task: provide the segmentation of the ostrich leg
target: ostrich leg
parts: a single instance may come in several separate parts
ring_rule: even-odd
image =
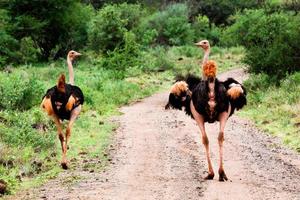
[[[219,181],[227,181],[228,179],[225,173],[223,165],[223,149],[224,135],[224,131],[227,120],[229,116],[230,110],[230,105],[229,107],[229,111],[227,112],[222,112],[219,116],[220,127],[220,131],[218,136],[219,150],[219,169],[218,171],[219,175]]]
[[[214,173],[211,162],[210,158],[209,145],[209,141],[207,135],[205,131],[204,120],[203,116],[198,113],[195,109],[192,101],[191,104],[191,109],[193,116],[199,127],[202,135],[202,143],[203,143],[205,147],[206,155],[208,163],[208,173],[207,177],[204,178],[208,180],[215,178],[214,177]]]
[[[66,153],[67,149],[65,139],[63,134],[62,131],[61,123],[59,118],[55,116],[54,117],[54,121],[57,127],[58,132],[58,136],[61,143],[62,152],[62,156],[61,165],[64,169],[68,169],[67,168],[66,162],[67,164],[66,157]]]

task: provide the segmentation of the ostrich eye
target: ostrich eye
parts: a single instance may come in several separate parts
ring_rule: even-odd
[[[71,54],[74,54],[74,52],[71,52]]]

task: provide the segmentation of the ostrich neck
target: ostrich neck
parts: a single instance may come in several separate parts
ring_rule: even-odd
[[[203,68],[205,64],[208,60],[210,52],[210,48],[209,48],[205,50],[204,51],[204,55],[202,63],[202,76],[203,80],[206,80],[207,78],[204,74],[204,69]]]
[[[204,65],[208,60],[210,52],[210,48],[209,48],[205,50],[204,51],[204,55],[202,63],[202,66],[204,66]]]
[[[72,62],[70,58],[68,56],[67,61],[69,73],[69,84],[74,85],[74,74]]]

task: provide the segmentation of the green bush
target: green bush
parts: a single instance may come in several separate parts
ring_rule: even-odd
[[[140,41],[145,45],[157,44],[162,45],[180,45],[187,44],[192,42],[194,33],[190,23],[189,24],[188,11],[188,7],[184,4],[174,4],[161,11],[157,12],[150,16],[145,18],[141,23],[137,30],[138,34],[139,41]]]
[[[285,143],[299,152],[300,150],[299,125],[300,121],[299,95],[300,91],[300,72],[296,72],[286,77],[280,81],[278,85],[273,85],[275,77],[271,77],[264,74],[251,75],[249,81],[248,79],[245,85],[249,92],[247,97],[248,105],[241,113],[243,116],[250,117],[256,124],[260,128],[282,139],[284,143]]]
[[[8,63],[13,61],[17,56],[16,52],[18,48],[18,42],[11,34],[11,32],[12,26],[9,24],[10,18],[7,11],[3,9],[0,9],[0,69],[4,67],[4,65]]]
[[[209,40],[213,46],[219,43],[221,33],[220,28],[219,28],[212,23],[210,23],[209,18],[206,16],[198,15],[195,19],[193,24],[193,28],[195,33],[195,39],[198,41],[205,39]]]
[[[88,40],[88,26],[90,21],[94,15],[94,11],[92,7],[83,5],[78,2],[70,5],[63,14],[62,18],[60,21],[61,31],[58,42],[56,46],[57,51],[55,53],[54,57],[65,57],[68,50],[73,49],[81,49],[85,47]]]
[[[250,66],[250,71],[256,73],[265,72],[263,73],[281,78],[290,73],[300,70],[300,61],[299,57],[300,47],[300,15],[294,16],[284,13],[280,13],[266,14],[264,10],[249,10],[244,13],[241,13],[236,16],[236,23],[227,29],[226,33],[231,40],[235,40],[241,45],[245,46],[246,52],[244,62]]]
[[[11,18],[10,23],[14,26],[13,30],[13,34],[16,39],[20,40],[25,37],[31,37],[35,44],[39,47],[41,54],[41,59],[46,60],[50,57],[51,53],[54,49],[58,49],[55,53],[56,57],[64,55],[66,50],[72,47],[74,48],[83,47],[87,40],[87,29],[86,27],[93,12],[92,7],[84,5],[78,0],[58,0],[36,1],[31,1],[13,0],[11,1],[7,1],[6,8],[9,12]]]
[[[185,57],[194,58],[198,58],[200,59],[202,55],[202,51],[198,50],[200,49],[194,45],[187,45],[183,46],[180,46],[171,48],[171,52],[175,54],[178,57],[187,56]]]
[[[129,31],[139,23],[139,20],[143,12],[140,5],[130,4],[124,3],[118,5],[116,4],[112,5],[108,5],[99,10],[96,16],[92,20],[90,24],[88,32],[89,32],[89,46],[95,51],[105,53],[108,51],[114,51],[115,48],[122,48],[125,42],[124,40],[126,32]]]
[[[191,11],[191,15],[192,17],[196,16],[200,13],[201,15],[205,15],[209,18],[211,22],[217,25],[226,25],[230,24],[230,20],[227,19],[236,12],[236,11],[245,9],[246,8],[253,8],[261,6],[264,2],[265,1],[249,0],[245,1],[237,0],[189,0],[188,3],[189,7]]]
[[[283,104],[292,104],[296,103],[299,99],[298,91],[300,91],[300,73],[295,73],[278,82],[275,77],[269,76],[266,74],[261,74],[251,75],[249,79],[245,81],[244,85],[247,89],[249,93],[249,102],[254,105],[257,105],[257,103],[262,102],[262,99],[265,98],[266,93],[272,94],[271,100],[276,102],[276,104],[280,104],[280,102]],[[286,93],[283,96],[282,92]],[[276,85],[273,83],[279,83]],[[267,104],[268,102],[263,102]]]
[[[33,40],[29,37],[24,37],[26,38],[22,38],[20,42],[20,62],[23,63],[33,63],[38,61],[38,58],[40,54],[40,52],[36,45],[34,44]]]
[[[272,85],[272,79],[266,74],[261,73],[256,75],[250,76],[250,78],[244,82],[244,84],[247,89],[251,94],[251,91],[262,90],[263,90],[271,85]]]
[[[6,120],[5,126],[0,126],[0,135],[1,141],[16,147],[22,147],[29,146],[35,148],[41,148],[45,149],[49,148],[54,147],[54,143],[56,136],[55,134],[50,134],[44,133],[42,134],[38,129],[34,129],[32,125],[39,123],[43,123],[43,125],[47,125],[48,129],[50,126],[45,119],[40,120],[44,115],[40,109],[33,112],[10,112],[12,111],[5,112],[1,112],[0,117]]]
[[[136,42],[135,36],[134,33],[130,32],[126,32],[125,34],[124,32],[124,43],[123,47],[115,48],[114,51],[109,51],[105,57],[101,60],[100,66],[105,69],[109,69],[114,71],[116,77],[114,78],[121,78],[121,79],[125,77],[125,70],[129,68],[138,66],[140,63],[140,53],[139,46]]]
[[[300,91],[300,73],[298,72],[299,73],[295,73],[289,76],[281,82],[281,86],[283,90],[288,92],[288,99],[287,103],[290,104],[299,103],[299,95],[298,91]],[[300,117],[299,118],[300,120]]]
[[[150,49],[147,51],[143,52],[143,53],[142,57],[143,61],[141,64],[141,66],[142,70],[147,72],[152,71],[152,72],[165,71],[174,67],[175,63],[170,60],[168,55],[167,54],[167,50],[164,48],[160,46],[158,46],[158,47]]]
[[[17,110],[25,110],[29,109],[35,105],[36,105],[41,101],[41,97],[44,91],[43,85],[38,81],[36,77],[31,77],[26,73],[22,74],[18,74],[12,73],[14,74],[0,73],[0,109]]]

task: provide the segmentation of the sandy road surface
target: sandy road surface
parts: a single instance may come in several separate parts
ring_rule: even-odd
[[[77,171],[63,173],[57,179],[50,181],[43,186],[18,196],[19,199],[92,199],[121,200],[125,199],[136,200],[172,200],[205,199],[209,200],[222,199],[226,200],[245,199],[300,199],[300,155],[284,148],[278,140],[261,132],[254,127],[252,123],[236,116],[231,117],[226,125],[224,149],[224,169],[230,181],[224,182],[219,182],[217,173],[218,153],[217,137],[218,133],[218,123],[205,125],[210,140],[212,159],[216,176],[214,180],[204,182],[203,178],[206,174],[207,166],[204,149],[200,140],[199,130],[195,122],[182,112],[173,110],[163,110],[169,94],[164,92],[152,96],[132,105],[124,107],[120,111],[125,113],[117,119],[120,126],[116,131],[114,143],[111,153],[112,159],[111,163],[103,173],[93,173]],[[64,178],[69,173],[86,177],[86,180],[67,185],[63,184]],[[221,79],[230,76],[242,81],[247,77],[241,69],[230,71],[221,75]]]

